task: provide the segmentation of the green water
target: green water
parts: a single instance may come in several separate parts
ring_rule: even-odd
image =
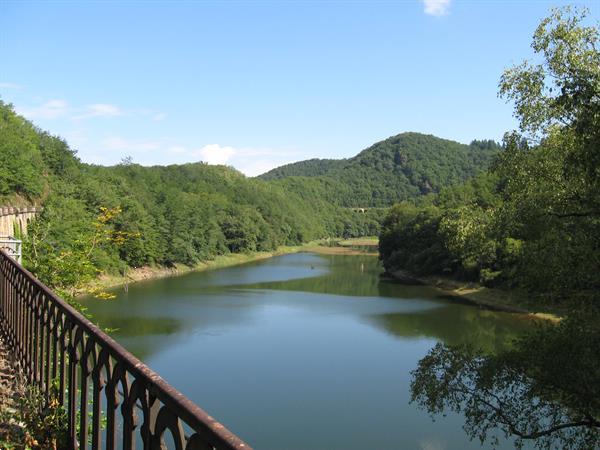
[[[327,256],[302,253],[283,256],[235,267],[130,285],[129,291],[115,290],[118,298],[108,301],[89,299],[83,301],[98,323],[106,327],[118,328],[112,336],[172,384],[255,448],[267,450],[404,449],[429,450],[482,448],[478,442],[470,442],[461,429],[463,419],[456,415],[442,417],[433,422],[426,413],[409,404],[410,371],[437,341],[453,344],[471,342],[490,350],[501,348],[507,341],[528,327],[528,322],[519,316],[485,311],[439,298],[436,291],[428,287],[410,287],[379,281],[380,268],[374,256]],[[509,441],[499,448],[514,448]]]

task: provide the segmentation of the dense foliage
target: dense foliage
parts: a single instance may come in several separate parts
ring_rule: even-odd
[[[535,31],[532,47],[541,62],[527,62],[506,71],[501,80],[499,93],[514,101],[521,131],[506,134],[504,149],[490,171],[464,185],[442,191],[440,195],[417,204],[397,204],[384,222],[380,245],[381,257],[389,271],[401,269],[424,274],[446,273],[505,287],[519,286],[541,299],[559,301],[565,318],[558,324],[540,326],[516,341],[512,349],[492,355],[475,346],[435,346],[413,372],[412,399],[434,415],[450,409],[465,415],[467,435],[494,444],[498,435],[514,436],[518,448],[531,439],[537,448],[592,449],[600,442],[600,296],[600,59],[598,26],[586,26],[586,11],[566,8],[553,11]]]
[[[405,133],[380,142],[348,160],[310,160],[276,169],[260,178],[250,180],[231,168],[200,163],[159,167],[143,167],[126,160],[113,168],[83,164],[64,141],[40,130],[14,112],[11,106],[0,102],[0,204],[19,206],[35,203],[43,206],[43,212],[30,228],[25,244],[26,263],[38,276],[64,294],[74,291],[103,271],[125,273],[128,267],[155,265],[170,266],[181,262],[189,266],[225,253],[264,251],[326,237],[352,237],[378,234],[386,208],[394,201],[437,191],[443,186],[465,180],[487,165],[499,147],[494,141],[474,141],[470,146],[415,133]],[[352,211],[351,206],[369,208],[364,212]],[[115,241],[113,236],[129,237]]]
[[[261,175],[258,177],[265,180],[269,180],[285,178],[293,176],[299,176],[314,177],[326,175],[330,172],[342,167],[347,163],[348,159],[310,159],[280,166]]]
[[[63,294],[67,294],[96,276],[99,270],[124,273],[127,268],[148,265],[170,266],[177,263],[193,265],[221,254],[272,250],[282,245],[292,245],[325,237],[351,237],[377,234],[382,213],[375,210],[363,215],[332,204],[317,190],[297,188],[297,193],[278,184],[257,179],[248,179],[230,167],[209,165],[202,163],[169,166],[145,167],[126,161],[114,167],[102,167],[82,163],[64,141],[40,130],[14,112],[10,105],[0,103],[0,204],[22,206],[34,203],[43,205],[43,212],[31,226],[25,242],[26,263],[36,274]]]
[[[395,202],[410,199],[433,192],[437,192],[445,186],[461,183],[488,167],[493,157],[500,149],[499,145],[493,141],[474,141],[468,146],[456,142],[418,133],[403,133],[377,143],[350,159],[334,160],[321,160],[315,159],[282,166],[264,174],[260,177],[267,180],[276,179],[285,187],[299,193],[308,184],[330,202],[347,207],[386,207]]]
[[[380,247],[381,257],[388,272],[401,269],[421,274],[449,274],[495,286],[518,286],[560,298],[600,289],[600,159],[600,110],[598,96],[600,81],[600,58],[594,45],[597,29],[579,27],[574,19],[557,23],[547,19],[535,34],[533,48],[547,60],[536,67],[528,63],[506,71],[501,82],[501,93],[515,101],[517,115],[521,121],[523,134],[511,133],[506,135],[503,149],[490,170],[463,185],[446,188],[437,196],[394,205],[384,222]]]

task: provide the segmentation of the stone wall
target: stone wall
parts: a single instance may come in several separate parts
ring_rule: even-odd
[[[19,231],[23,236],[27,231],[27,225],[41,210],[40,208],[32,207],[23,208],[7,207],[0,207],[0,236],[15,236],[15,231]]]

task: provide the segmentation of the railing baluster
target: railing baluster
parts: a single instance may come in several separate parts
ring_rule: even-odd
[[[58,323],[60,323],[60,331],[58,332],[59,338],[60,367],[59,378],[59,402],[61,405],[65,405],[66,377],[67,353],[66,338],[67,340],[67,330],[66,321],[62,320]]]
[[[79,442],[81,448],[86,448],[88,441],[88,415],[87,411],[88,403],[88,373],[87,368],[88,362],[87,360],[88,356],[84,349],[85,346],[83,341],[79,344],[83,354],[79,361],[80,381],[80,407],[79,414],[80,418],[79,431]]]
[[[77,404],[77,381],[78,375],[77,366],[76,343],[74,344],[77,328],[69,327],[68,333],[70,344],[67,352],[69,373],[67,382],[68,400],[68,426],[70,443],[73,449],[77,450],[79,448],[77,440],[77,435],[76,431],[77,425],[77,413],[78,409]]]
[[[101,447],[101,426],[102,404],[102,395],[105,381],[104,374],[105,367],[104,360],[106,353],[101,350],[96,357],[96,353],[98,349],[94,342],[94,367],[92,373],[93,388],[92,421],[92,450],[99,450]]]
[[[51,314],[49,305],[47,299],[44,298],[44,319],[45,341],[44,376],[43,380],[45,387],[45,396],[47,402],[50,398],[51,382],[51,352],[52,354],[51,341],[52,330],[51,323]]]
[[[106,384],[105,393],[107,401],[107,410],[106,414],[107,418],[106,435],[106,450],[115,450],[116,436],[117,433],[115,417],[118,405],[117,400],[116,386],[112,374],[110,374]]]

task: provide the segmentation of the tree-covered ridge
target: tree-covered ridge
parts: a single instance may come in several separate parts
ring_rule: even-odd
[[[506,133],[503,149],[491,169],[463,185],[444,188],[438,196],[411,203],[406,202],[395,205],[384,222],[380,247],[381,257],[387,270],[404,269],[423,274],[449,274],[493,285],[511,287],[517,286],[559,298],[567,298],[581,292],[598,292],[600,288],[600,126],[600,57],[597,27],[582,26],[584,16],[567,9],[556,11],[539,26],[534,36],[532,47],[541,60],[538,64],[527,62],[507,70],[500,80],[500,94],[515,102],[515,114],[520,122],[520,132]]]
[[[14,204],[33,199],[40,200],[47,192],[50,180],[56,177],[68,176],[68,172],[77,166],[79,162],[63,140],[40,130],[24,118],[14,113],[11,107],[0,101],[0,202]]]
[[[327,189],[326,198],[334,203],[347,207],[385,207],[399,201],[411,199],[426,194],[440,191],[443,187],[464,182],[488,167],[501,147],[493,141],[473,141],[471,145],[466,145],[456,142],[418,133],[403,133],[377,143],[361,152],[353,158],[340,160],[314,160],[304,161],[274,169],[260,177],[264,179],[279,179],[282,184],[292,189],[297,189],[297,182],[291,181],[294,176],[311,177],[317,180],[312,182],[316,189]],[[308,182],[304,179],[301,184]]]
[[[284,178],[292,176],[298,176],[313,177],[325,175],[342,167],[347,163],[348,159],[320,159],[316,158],[283,165],[271,170],[259,176],[259,178],[266,180],[271,180]]]
[[[114,167],[96,166],[82,163],[64,141],[40,130],[13,111],[10,105],[0,103],[0,202],[5,205],[43,205],[43,212],[31,226],[25,242],[26,264],[45,282],[64,291],[96,275],[98,270],[124,273],[127,267],[150,265],[170,266],[178,263],[193,265],[221,254],[272,250],[282,245],[293,245],[320,238],[339,236],[347,237],[377,234],[379,226],[378,217],[356,213],[332,204],[320,196],[320,192],[300,189],[295,193],[278,184],[257,179],[249,179],[232,168],[201,163],[165,166],[145,167],[126,161]],[[128,239],[113,239],[127,235]]]

